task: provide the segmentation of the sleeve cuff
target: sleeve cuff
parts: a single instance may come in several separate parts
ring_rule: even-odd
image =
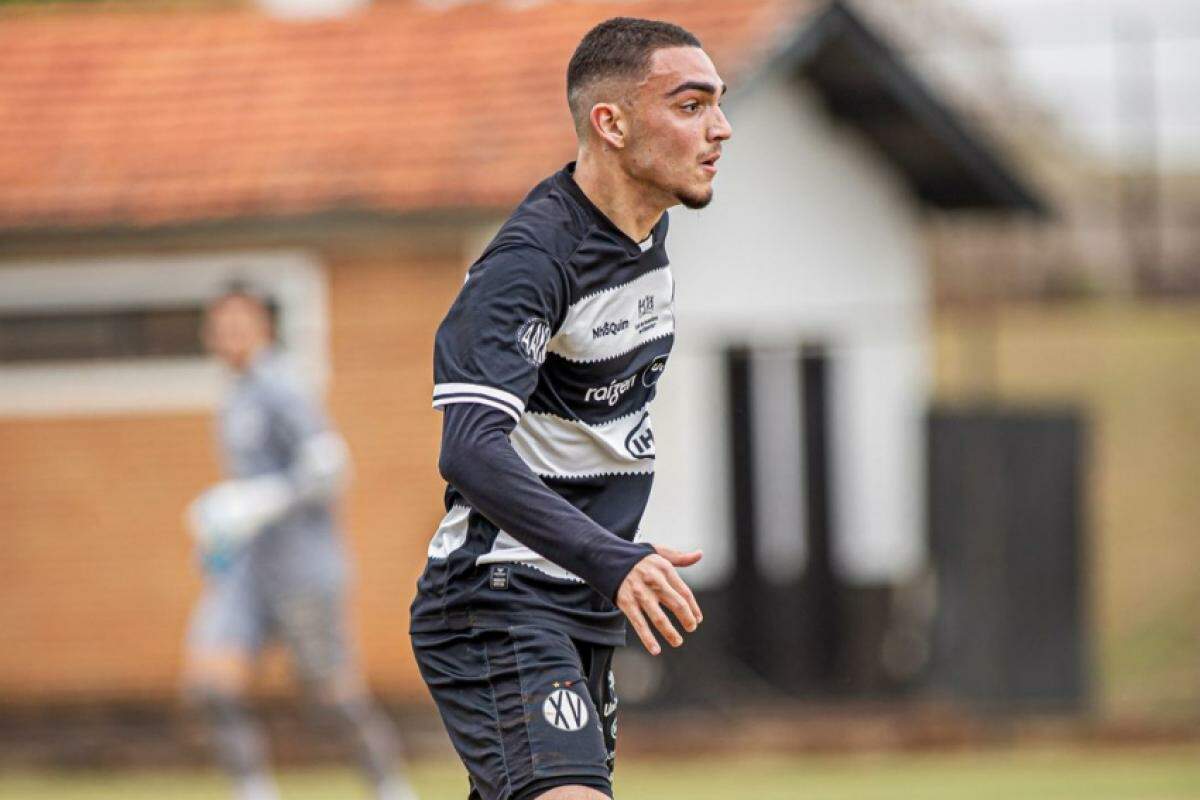
[[[593,587],[613,603],[616,604],[618,591],[631,570],[644,558],[657,552],[651,543],[634,543],[622,542],[628,546],[625,550],[624,557],[618,561],[612,572],[604,576],[603,583],[594,583]]]
[[[525,404],[519,397],[503,390],[483,385],[463,383],[444,383],[435,385],[432,404],[435,409],[456,403],[477,403],[501,410],[518,422],[525,410]]]

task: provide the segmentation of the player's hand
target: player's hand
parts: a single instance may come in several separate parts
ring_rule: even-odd
[[[662,546],[655,545],[656,553],[647,556],[637,563],[621,584],[617,593],[617,605],[627,618],[650,655],[659,655],[661,648],[651,628],[651,623],[668,643],[675,647],[681,646],[684,640],[665,612],[663,606],[668,608],[687,632],[694,632],[703,618],[700,608],[691,591],[676,571],[676,567],[686,567],[697,563],[703,555],[700,551],[684,553]]]

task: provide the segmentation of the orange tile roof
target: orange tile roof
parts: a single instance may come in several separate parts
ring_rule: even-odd
[[[745,73],[786,42],[806,15],[824,4],[811,0],[648,0],[644,2],[476,2],[442,8],[419,2],[377,0],[372,8],[344,19],[309,22],[275,21],[252,9],[108,6],[0,12],[0,229],[167,225],[205,220],[303,215],[337,208],[386,212],[505,207],[573,153],[574,142],[564,97],[565,65],[574,46],[589,26],[609,16],[628,15],[675,20],[697,33],[726,77]]]

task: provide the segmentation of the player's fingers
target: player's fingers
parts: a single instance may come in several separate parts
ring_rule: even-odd
[[[676,629],[660,605],[657,597],[652,591],[638,597],[641,607],[652,624],[672,647],[680,647],[683,642],[682,636]]]
[[[651,655],[657,655],[661,652],[661,648],[654,637],[638,603],[632,599],[627,602],[623,602],[620,606],[643,645]]]
[[[677,572],[671,570],[666,572],[666,577],[672,586],[688,604],[697,623],[703,622],[703,614],[699,605],[692,591]]]
[[[665,570],[656,575],[654,585],[659,598],[681,623],[686,631],[691,632],[697,629],[698,621],[691,607],[684,598],[672,584],[669,577],[673,570]]]
[[[703,555],[701,551],[698,550],[685,553],[671,548],[660,545],[654,545],[655,549],[657,553],[668,560],[674,567],[686,567],[691,566],[700,561]]]

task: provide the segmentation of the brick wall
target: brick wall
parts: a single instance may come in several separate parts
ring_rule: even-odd
[[[200,584],[180,515],[185,504],[218,476],[206,415],[176,415],[0,420],[0,701],[32,702],[119,698],[162,699],[177,692],[184,628]],[[354,622],[371,683],[396,700],[422,699],[407,640],[407,610],[429,537],[440,516],[442,486],[435,467],[439,417],[430,409],[432,336],[437,323],[462,280],[463,264],[457,247],[406,251],[392,240],[329,246],[323,250],[330,281],[332,377],[329,404],[353,451],[357,473],[345,509],[349,543],[355,559]]]

